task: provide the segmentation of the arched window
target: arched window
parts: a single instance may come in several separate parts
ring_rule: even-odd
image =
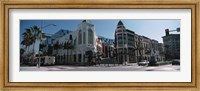
[[[93,44],[94,36],[92,29],[89,29],[88,32],[88,44]]]
[[[78,44],[82,44],[82,34],[81,29],[78,33]]]
[[[86,33],[84,31],[83,36],[83,44],[87,43],[86,42]]]
[[[70,33],[69,40],[72,40],[73,39],[71,34]]]

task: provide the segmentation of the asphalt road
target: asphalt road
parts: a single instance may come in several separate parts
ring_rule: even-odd
[[[46,66],[42,66],[39,68],[36,67],[38,66],[22,66],[20,67],[20,71],[180,71],[180,65],[171,65],[171,64],[155,66],[138,66],[135,62],[134,64],[122,65],[117,65],[116,63],[115,67],[113,64],[108,64],[110,65],[107,64],[103,65],[105,64],[90,66],[72,66],[62,65]]]

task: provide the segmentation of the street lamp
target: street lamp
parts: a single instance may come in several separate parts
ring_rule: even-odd
[[[128,58],[127,60],[128,52],[128,47],[126,43],[125,46],[125,50],[127,51],[124,52],[125,56],[124,60],[125,58],[124,62],[125,60],[125,65],[127,65],[127,62]]]
[[[42,29],[47,27],[50,26],[58,26],[54,24],[48,24],[48,25],[41,27],[41,32],[42,30]]]
[[[54,24],[49,24],[44,26],[43,27],[41,23],[41,32],[40,39],[41,37],[39,45],[40,43],[41,45],[42,39],[42,33],[43,35],[42,30],[45,28],[51,26],[57,26]],[[40,46],[39,49],[39,53],[38,57],[39,55],[38,68],[40,68],[40,63],[41,59],[40,54]]]

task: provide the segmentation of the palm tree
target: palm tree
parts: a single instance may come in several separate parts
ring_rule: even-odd
[[[67,48],[67,43],[65,41],[63,49],[65,50],[65,49],[69,49]],[[67,55],[67,61],[68,61],[68,52],[67,53],[66,55]],[[65,63],[65,59],[64,59],[64,64],[67,64]],[[64,54],[64,57],[65,57],[65,54]],[[68,51],[68,50],[67,50]],[[68,62],[67,63],[68,63]]]
[[[57,42],[53,45],[53,51],[56,51],[56,53],[54,53],[56,56],[56,60],[57,58],[56,63],[60,63],[57,61],[59,60],[58,55],[58,49],[60,48],[59,41],[55,41]]]
[[[70,43],[68,42],[66,43],[65,41],[63,49],[67,49],[67,65],[68,63],[68,58],[69,60],[68,55],[68,51],[70,48]]]
[[[22,38],[21,44],[25,46],[27,51],[29,52],[30,44],[31,46],[33,42],[32,38],[32,34],[30,29],[26,28],[25,30],[27,30],[22,34],[23,36],[23,40]],[[24,57],[28,57],[24,59],[28,59],[27,60],[26,64],[29,60],[28,55],[30,54],[28,54]]]
[[[28,29],[24,29],[26,30],[23,34],[23,39],[21,43],[23,45],[25,45],[27,50],[29,51],[29,46],[33,44],[31,43],[33,43],[31,30],[27,28]]]
[[[58,50],[60,49],[60,45],[58,40],[54,45],[54,50],[56,50],[56,54],[58,54]]]
[[[47,53],[48,52],[44,51],[44,48],[48,45],[44,44],[41,44],[40,42],[39,48],[41,52],[42,50],[42,55],[47,55]]]
[[[73,49],[72,43],[71,42],[67,42],[67,44],[65,41],[64,46],[64,47],[62,48],[67,49],[67,65],[68,63],[68,58],[69,60],[68,55],[68,50]],[[71,56],[71,55],[70,54],[70,56]]]
[[[23,58],[22,55],[24,54],[25,50],[22,48],[20,48],[20,64],[24,63],[23,62]]]
[[[40,38],[41,31],[39,27],[35,26],[31,27],[30,26],[31,31],[33,36],[32,35],[33,45],[33,59],[34,61],[35,53],[35,44],[36,40]]]
[[[53,46],[52,45],[48,45],[47,54],[48,55],[52,56],[53,52]]]
[[[23,48],[20,48],[20,55],[22,55],[25,51]]]

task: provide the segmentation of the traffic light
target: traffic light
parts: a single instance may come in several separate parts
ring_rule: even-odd
[[[166,36],[169,36],[169,29],[165,29]]]
[[[176,29],[178,33],[179,32],[180,32],[180,27]]]

